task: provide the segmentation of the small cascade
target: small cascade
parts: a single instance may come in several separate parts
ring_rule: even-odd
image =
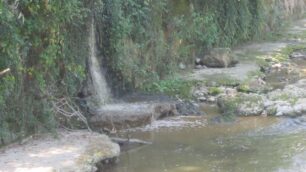
[[[102,72],[99,61],[98,62],[97,56],[96,49],[97,51],[96,44],[96,40],[95,23],[94,18],[92,18],[90,27],[89,40],[89,66],[92,78],[93,83],[94,91],[97,101],[98,105],[103,105],[110,101],[111,97],[110,89],[109,89],[105,78]]]

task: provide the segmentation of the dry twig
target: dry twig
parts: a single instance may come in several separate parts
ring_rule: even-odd
[[[89,125],[85,116],[83,115],[78,107],[79,106],[74,105],[74,103],[68,98],[59,98],[61,99],[57,99],[53,101],[52,102],[53,110],[55,114],[60,115],[68,119],[75,117],[79,120],[83,122],[85,124],[89,131],[92,131]]]

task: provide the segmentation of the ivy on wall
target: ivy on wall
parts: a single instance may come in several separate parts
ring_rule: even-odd
[[[176,72],[179,63],[192,64],[195,56],[202,56],[209,49],[215,47],[231,47],[240,43],[256,38],[264,37],[266,33],[267,27],[271,30],[278,29],[282,21],[279,16],[289,16],[288,3],[284,0],[271,0],[267,1],[261,0],[165,0],[158,1],[148,0],[129,0],[125,1],[117,0],[102,0],[104,4],[104,8],[96,14],[96,18],[99,32],[101,56],[104,60],[104,66],[108,69],[108,73],[112,73],[109,81],[113,81],[113,86],[142,89],[147,84],[164,78]],[[305,0],[293,0],[297,3],[290,5],[290,9],[296,9],[295,14],[300,14],[304,12],[298,4]],[[112,78],[117,78],[117,82]]]
[[[11,68],[11,73],[0,79],[0,137],[1,141],[0,144],[22,137],[39,130],[49,130],[55,127],[56,124],[51,111],[50,99],[67,95],[73,96],[80,85],[81,81],[84,76],[85,56],[71,52],[77,48],[73,47],[73,34],[76,34],[77,29],[72,29],[74,24],[82,27],[82,20],[87,15],[83,3],[77,0],[65,1],[56,0],[52,1],[44,0],[40,1],[30,0],[24,0],[17,3],[14,1],[0,1],[0,69]],[[74,33],[69,32],[74,30]],[[79,36],[80,40],[83,37]]]
[[[170,84],[163,82],[159,86],[157,81],[162,80],[176,73],[179,63],[193,64],[194,57],[203,55],[209,49],[215,47],[230,47],[245,41],[261,37],[268,30],[278,29],[283,21],[293,15],[298,16],[304,13],[305,0],[147,0],[71,0],[67,1],[57,0],[24,0],[20,1],[2,0],[0,4],[0,70],[10,68],[11,72],[0,78],[0,144],[44,129],[49,130],[55,128],[57,124],[52,113],[50,101],[55,98],[60,98],[65,96],[74,97],[80,89],[83,81],[89,77],[86,71],[86,60],[88,53],[87,25],[89,17],[94,16],[96,25],[99,55],[102,64],[107,73],[107,77],[112,86],[113,90],[122,90],[155,88],[162,89],[169,86],[177,85],[177,81]],[[154,83],[155,87],[147,86]]]

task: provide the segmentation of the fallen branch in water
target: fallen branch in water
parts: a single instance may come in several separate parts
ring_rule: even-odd
[[[114,142],[118,143],[119,145],[124,144],[134,144],[145,145],[149,145],[153,143],[151,142],[145,141],[137,139],[129,139],[119,138],[113,137],[110,139]]]
[[[0,77],[1,77],[5,74],[9,72],[10,72],[10,68],[8,68],[6,69],[1,71],[0,73]]]

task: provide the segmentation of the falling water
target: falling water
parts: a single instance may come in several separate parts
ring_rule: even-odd
[[[89,62],[91,75],[92,77],[93,85],[95,92],[96,98],[98,102],[96,102],[100,105],[106,104],[110,99],[111,97],[109,89],[105,78],[100,67],[100,65],[96,55],[96,38],[95,31],[94,20],[92,17],[91,26],[90,24],[89,43],[89,57],[90,55]]]

